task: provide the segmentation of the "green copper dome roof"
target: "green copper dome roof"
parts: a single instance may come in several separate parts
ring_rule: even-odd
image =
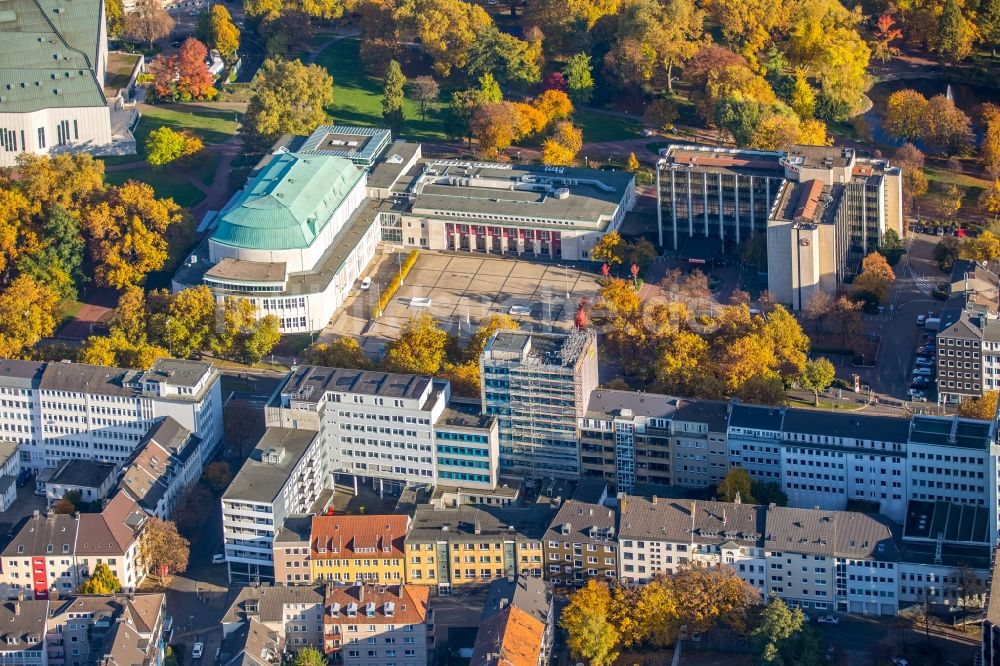
[[[346,158],[296,153],[281,153],[275,155],[257,176],[249,182],[241,195],[220,217],[218,225],[212,236],[214,242],[249,249],[272,250],[302,249],[310,246],[335,211],[364,174]]]

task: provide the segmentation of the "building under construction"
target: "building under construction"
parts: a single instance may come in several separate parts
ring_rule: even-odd
[[[503,472],[519,473],[527,478],[580,478],[579,423],[586,410],[590,394],[598,385],[598,368],[596,338],[591,332],[576,330],[568,335],[562,335],[513,331],[498,331],[489,340],[481,357],[481,390],[484,413],[496,415],[499,421],[500,447],[500,464]]]

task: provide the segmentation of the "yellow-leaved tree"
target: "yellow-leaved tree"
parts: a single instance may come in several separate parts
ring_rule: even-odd
[[[610,666],[618,656],[618,647],[621,636],[612,619],[613,605],[612,593],[606,584],[591,579],[585,586],[573,594],[569,603],[562,613],[560,624],[568,633],[567,643],[573,655],[584,660],[592,666]]]

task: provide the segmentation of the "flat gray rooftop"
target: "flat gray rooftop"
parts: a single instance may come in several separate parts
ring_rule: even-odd
[[[244,464],[223,495],[223,500],[238,500],[261,503],[269,503],[273,502],[289,479],[292,470],[301,459],[319,433],[311,430],[268,427],[250,457]],[[282,453],[277,463],[264,462],[262,458],[271,450],[280,450]]]
[[[453,396],[443,410],[437,422],[435,427],[447,429],[451,427],[483,429],[489,427],[491,423],[495,421],[496,417],[481,413],[481,405],[479,401],[471,399]]]
[[[520,223],[546,224],[558,228],[560,223],[588,223],[595,228],[603,228],[609,219],[615,215],[634,179],[634,175],[627,172],[551,167],[504,168],[500,165],[457,162],[425,162],[417,163],[409,175],[415,176],[410,189],[415,214],[453,213],[479,219],[496,219],[499,225],[508,217],[533,218]]]
[[[332,368],[318,366],[306,365],[298,367],[291,372],[280,392],[282,396],[298,401],[318,403],[328,391],[407,399],[415,399],[423,395],[431,381],[430,377],[419,375]]]

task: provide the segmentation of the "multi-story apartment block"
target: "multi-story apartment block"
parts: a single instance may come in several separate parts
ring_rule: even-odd
[[[118,492],[99,514],[79,513],[79,527],[76,539],[75,558],[82,584],[100,563],[106,564],[119,580],[125,591],[134,591],[145,577],[146,571],[141,559],[140,538],[148,516],[126,493]]]
[[[146,513],[161,519],[167,519],[178,505],[183,491],[198,480],[203,470],[200,463],[207,455],[200,449],[207,444],[169,416],[156,422],[144,437],[139,446],[122,468],[120,486]]]
[[[225,612],[221,621],[224,640],[235,633],[246,629],[250,623],[256,621],[282,638],[288,647],[297,650],[307,646],[319,647],[323,646],[324,612],[324,588],[320,586],[278,586],[262,585],[241,588],[236,598]]]
[[[0,438],[20,443],[21,463],[36,470],[57,465],[61,460],[70,458],[106,461],[121,465],[132,455],[151,425],[159,418],[170,416],[205,442],[202,468],[222,437],[222,408],[220,375],[209,363],[161,358],[147,372],[70,363],[46,363],[0,360]]]
[[[457,486],[470,489],[494,490],[498,485],[499,463],[499,434],[497,417],[481,413],[479,401],[452,397],[434,425],[435,466],[439,483],[446,486]]]
[[[19,452],[20,444],[12,441],[5,441],[0,438],[0,513],[7,511],[16,499],[18,478],[21,472],[21,462]]]
[[[853,149],[793,145],[787,152],[755,151],[693,146],[669,146],[658,167],[659,198],[662,203],[661,230],[665,219],[669,229],[664,242],[680,250],[691,238],[714,238],[729,249],[759,233],[766,233],[768,263],[769,289],[779,301],[800,309],[816,288],[834,294],[846,277],[858,271],[862,257],[877,248],[887,229],[902,233],[901,170],[885,161],[858,158]]]
[[[621,510],[620,535],[623,580],[643,583],[659,573],[670,573],[690,562],[730,566],[764,596],[774,595],[807,610],[846,612],[893,616],[898,608],[898,553],[891,523],[872,514],[709,502],[683,501],[626,497]]]
[[[48,628],[49,600],[14,600],[0,603],[0,664],[23,666],[49,666],[49,657],[46,648],[46,636]]]
[[[813,410],[786,409],[783,417],[781,457],[782,487],[789,498],[789,505],[830,509],[845,509],[847,500],[861,500],[878,504],[880,513],[900,522],[905,512],[906,490],[907,443],[910,435],[909,419],[881,416],[845,415]]]
[[[272,545],[272,552],[275,577],[275,584],[294,585],[310,584],[312,577],[310,559],[310,537],[312,525],[312,516],[304,515],[287,516],[283,524],[278,528]]]
[[[274,581],[273,543],[276,532],[290,515],[322,512],[325,507],[314,506],[329,483],[329,471],[318,430],[269,427],[222,497],[224,546],[230,581],[248,583]]]
[[[996,502],[990,499],[995,492],[991,487],[996,485],[991,469],[996,467],[997,447],[993,440],[993,427],[990,422],[951,418],[916,416],[912,419],[910,436],[907,448],[908,470],[907,486],[909,500],[942,501],[986,507],[996,514]]]
[[[992,553],[989,508],[941,501],[927,502],[914,500],[909,503],[900,543],[901,559],[899,566],[899,599],[901,604],[927,604],[957,607],[984,607]]]
[[[499,418],[501,470],[506,473],[513,472],[531,478],[578,478],[580,474],[579,421],[584,415],[592,391],[597,387],[598,371],[596,338],[590,331],[575,330],[567,336],[516,331],[497,331],[487,343],[480,361],[483,412]]]
[[[310,548],[311,577],[314,582],[400,584],[404,581],[404,542],[409,523],[409,517],[405,515],[324,515],[312,517]]]
[[[368,585],[359,583],[351,586],[328,585],[326,589],[326,612],[324,618],[324,649],[334,662],[352,666],[390,666],[397,663],[403,666],[426,666],[434,643],[433,614],[429,604],[429,589],[423,586],[407,585]]]
[[[454,588],[488,585],[490,581],[520,574],[541,578],[543,569],[543,536],[554,512],[546,505],[523,507],[474,506],[464,505],[454,508],[417,507],[406,541],[406,583],[418,585],[436,585],[439,593],[448,595]]]
[[[51,601],[46,644],[50,664],[64,664],[71,666],[98,664],[111,666],[129,664],[155,666],[163,665],[165,647],[162,634],[165,617],[165,595],[160,593],[127,595],[105,595],[70,597]]]
[[[600,389],[592,392],[586,414],[580,421],[582,474],[605,479],[613,483],[618,492],[631,492],[636,483],[703,487],[715,484],[725,476],[729,466],[729,457],[726,445],[726,425],[730,403],[710,401],[692,401],[664,395],[615,390]]]
[[[444,411],[450,396],[450,383],[426,376],[302,366],[290,372],[266,411],[268,425],[317,430],[332,472],[369,479],[379,491],[388,483],[395,486],[436,482],[434,444],[434,427]]]
[[[636,482],[668,485],[673,481],[670,430],[670,421],[677,408],[677,401],[667,396],[601,389],[591,393],[586,414],[581,420],[581,476],[603,479],[611,484],[620,492],[632,492]]]
[[[483,623],[508,609],[515,608],[538,621],[542,626],[542,631],[539,637],[536,627],[532,627],[530,640],[525,646],[520,645],[523,637],[512,636],[513,640],[510,645],[516,649],[527,647],[538,650],[538,664],[548,664],[551,655],[555,632],[554,598],[550,584],[540,579],[521,575],[514,578],[496,580],[491,583],[484,606],[482,617]],[[500,624],[509,623],[510,618],[500,620]],[[484,650],[484,652],[500,652],[504,650]],[[490,643],[489,632],[484,637]],[[501,631],[506,642],[506,631]],[[477,634],[477,644],[481,637]]]
[[[546,567],[546,579],[557,585],[583,585],[588,580],[594,578],[607,581],[618,577],[618,546],[616,536],[616,517],[614,509],[607,506],[574,500],[566,500],[560,507],[544,536],[544,551]]]
[[[696,562],[708,565],[728,564],[732,566],[743,565],[741,576],[762,593],[766,590],[764,555],[762,544],[763,527],[761,514],[756,505],[707,502],[675,501],[654,496],[650,499],[634,496],[622,496],[619,500],[619,528],[620,566],[619,575],[623,581],[631,583],[647,583],[657,576],[675,574],[680,567]]]
[[[135,503],[119,492],[100,513],[82,513],[75,516],[61,514],[33,515],[23,523],[0,554],[0,581],[18,594],[44,600],[52,594],[64,595],[72,593],[84,582],[99,563],[107,564],[126,590],[134,590],[144,577],[145,571],[139,560],[138,542],[147,517]]]
[[[784,416],[783,408],[743,404],[733,404],[730,411],[727,434],[731,466],[744,468],[754,480],[781,484],[782,479],[781,466],[782,423]]]

